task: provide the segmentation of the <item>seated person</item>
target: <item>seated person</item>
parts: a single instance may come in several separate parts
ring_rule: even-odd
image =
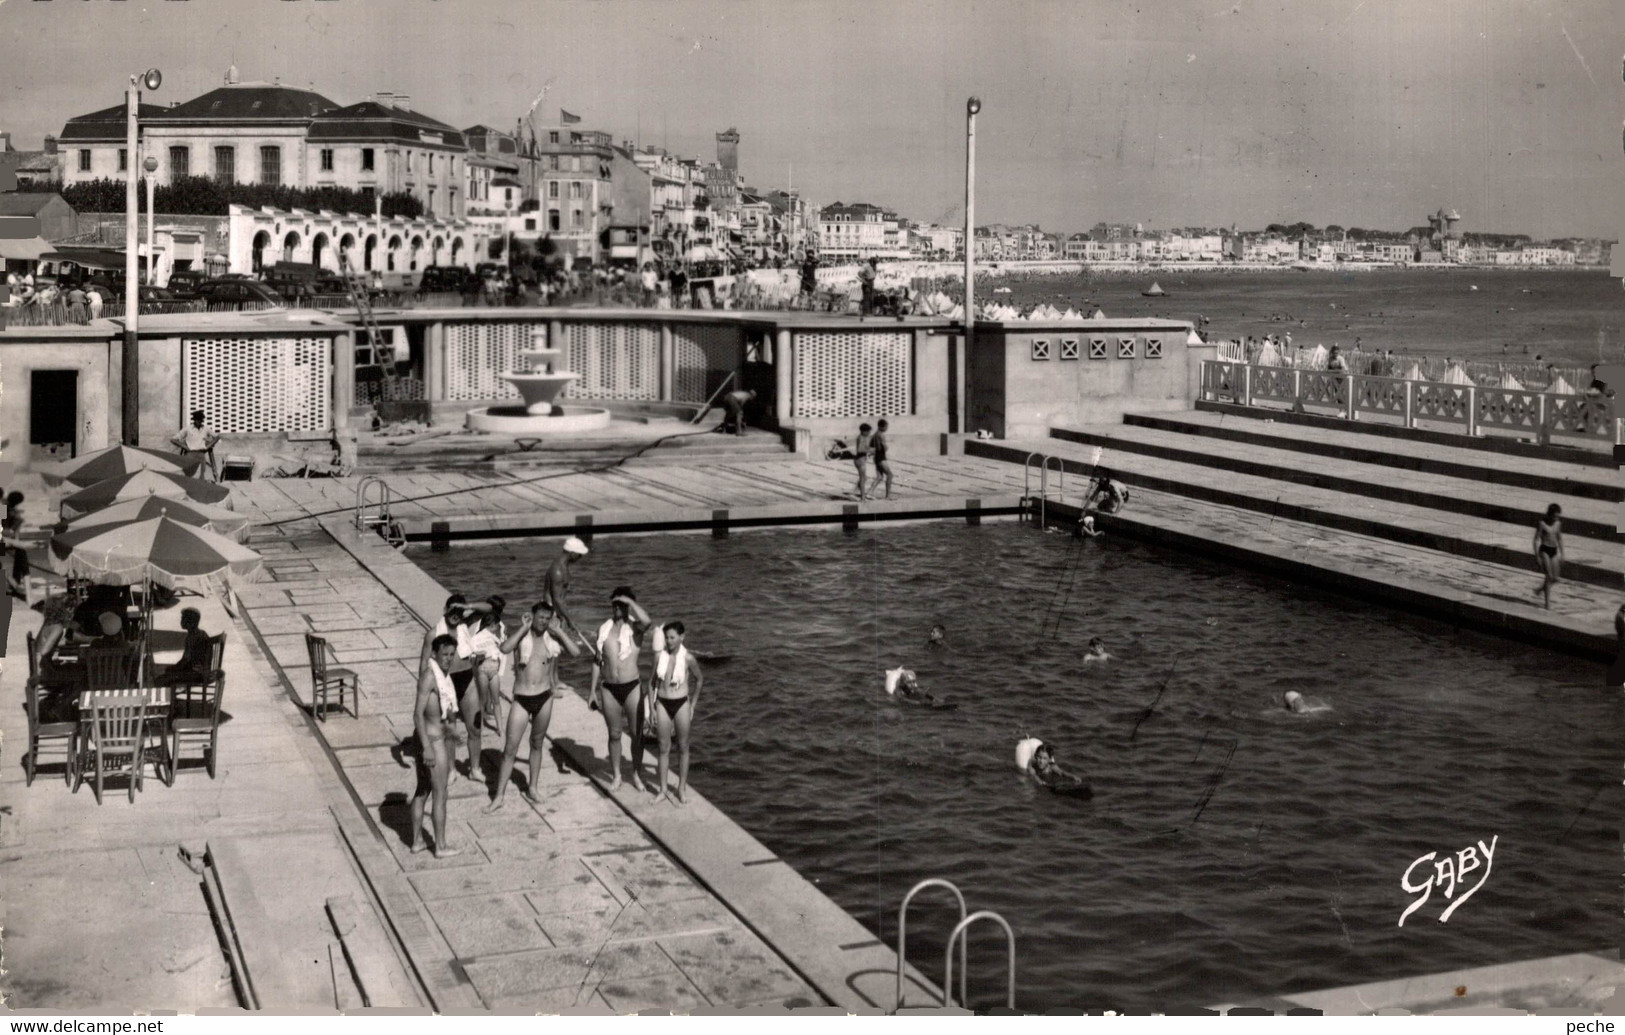
[[[1092,507],[1102,513],[1111,514],[1120,511],[1129,499],[1129,490],[1120,483],[1112,479],[1110,472],[1100,468],[1090,484],[1083,508],[1087,513]]]
[[[74,597],[65,591],[49,596],[42,605],[43,624],[35,643],[36,663],[42,670],[53,651],[60,645],[73,642],[77,637],[74,629],[73,618],[75,604]]]
[[[119,615],[109,611],[104,611],[96,619],[99,634],[92,639],[91,647],[126,647],[127,642],[124,636],[124,621]]]
[[[159,683],[169,685],[206,682],[211,676],[212,648],[211,637],[200,628],[201,614],[196,608],[184,608],[180,616],[180,622],[186,636],[181,659],[161,672],[157,678]]]

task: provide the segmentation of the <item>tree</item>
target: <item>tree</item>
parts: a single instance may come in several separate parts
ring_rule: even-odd
[[[226,216],[231,204],[282,209],[326,210],[349,214],[371,215],[374,211],[373,198],[359,191],[341,188],[302,189],[283,185],[219,183],[209,176],[182,177],[156,188],[154,202],[158,211],[164,214]],[[125,181],[107,178],[68,185],[60,193],[79,212],[118,213],[125,209]],[[381,196],[383,214],[390,217],[417,218],[423,214],[423,204],[407,193],[394,193]],[[138,211],[145,212],[145,191],[138,192]]]
[[[1325,228],[1324,233],[1326,237],[1331,238],[1341,237],[1345,232],[1344,228],[1335,224],[1330,224]]]

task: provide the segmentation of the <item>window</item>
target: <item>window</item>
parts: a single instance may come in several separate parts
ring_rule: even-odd
[[[525,230],[536,230],[536,220],[533,218],[525,218]]]
[[[334,150],[330,148],[323,148],[320,152],[320,171],[325,172],[334,172]]]
[[[557,231],[561,229],[560,212],[556,207],[548,210],[549,231]]]
[[[560,135],[558,131],[549,131],[549,142],[555,144],[560,143]]]
[[[375,150],[372,148],[363,148],[361,151],[361,171],[375,171]]]
[[[426,214],[432,217],[436,214],[435,209],[435,202],[436,192],[435,188],[431,187],[427,191],[427,201]]]
[[[569,187],[569,197],[573,199],[580,199],[582,196],[582,185],[580,181],[571,181]]]
[[[434,173],[435,156],[431,153],[427,155],[427,174],[432,177]]]
[[[174,146],[169,148],[169,161],[172,181],[177,178],[189,176],[189,148],[184,146]]]
[[[505,205],[511,206],[512,202],[512,188],[504,188],[504,201]],[[528,228],[534,228],[533,227],[526,227]]]
[[[128,168],[128,151],[124,148],[120,148],[118,154],[119,154],[118,169],[121,172],[126,172]]]
[[[560,195],[559,192],[559,181],[553,180],[548,182],[548,197],[551,199],[558,199]]]
[[[370,203],[375,199],[376,190],[374,186],[368,185],[360,187],[360,194]]]
[[[448,187],[447,194],[447,214],[450,216],[456,216],[457,200],[457,189],[454,187]]]
[[[214,150],[214,178],[217,183],[223,185],[232,185],[235,181],[235,148],[230,146],[217,146]]]
[[[91,171],[91,151],[88,149],[80,149],[78,152],[78,170],[81,172],[87,172]],[[126,167],[121,162],[121,170]],[[121,156],[124,154],[121,150]]]
[[[581,229],[583,226],[583,214],[581,209],[577,208],[572,210],[571,217],[571,224],[573,229]]]
[[[561,166],[560,160],[560,156],[556,154],[549,156],[549,167],[551,171],[559,171]]]
[[[260,151],[260,182],[267,185],[281,185],[281,165],[280,148],[276,146],[261,146]]]

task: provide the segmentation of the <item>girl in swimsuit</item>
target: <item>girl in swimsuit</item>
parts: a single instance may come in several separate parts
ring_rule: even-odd
[[[864,422],[859,429],[859,435],[853,450],[853,459],[857,474],[857,493],[860,501],[868,498],[867,491],[866,466],[872,451],[872,427]]]
[[[1542,585],[1534,591],[1535,595],[1543,595],[1545,607],[1550,608],[1550,588],[1560,581],[1561,565],[1564,557],[1561,529],[1561,507],[1554,503],[1548,507],[1545,517],[1536,522],[1533,543],[1536,562],[1543,575]]]
[[[703,678],[698,663],[683,646],[685,631],[683,623],[675,621],[665,624],[663,631],[666,650],[657,657],[654,681],[657,694],[655,713],[659,743],[658,796],[679,805],[686,805],[686,784],[689,761],[689,732]],[[675,799],[671,795],[668,783],[670,745],[675,731],[679,753],[679,779]]]

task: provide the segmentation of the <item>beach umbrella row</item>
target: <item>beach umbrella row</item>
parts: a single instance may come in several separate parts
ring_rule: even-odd
[[[191,476],[195,473],[205,460],[202,454],[186,456],[162,451],[122,445],[116,445],[68,460],[42,464],[37,467],[48,487],[55,488],[67,482],[82,487],[87,487],[103,480],[145,470]]]
[[[68,520],[82,516],[102,507],[129,500],[139,500],[155,496],[167,499],[186,499],[209,505],[221,503],[229,497],[229,490],[221,486],[173,472],[139,469],[132,472],[100,480],[61,499],[61,515]]]

